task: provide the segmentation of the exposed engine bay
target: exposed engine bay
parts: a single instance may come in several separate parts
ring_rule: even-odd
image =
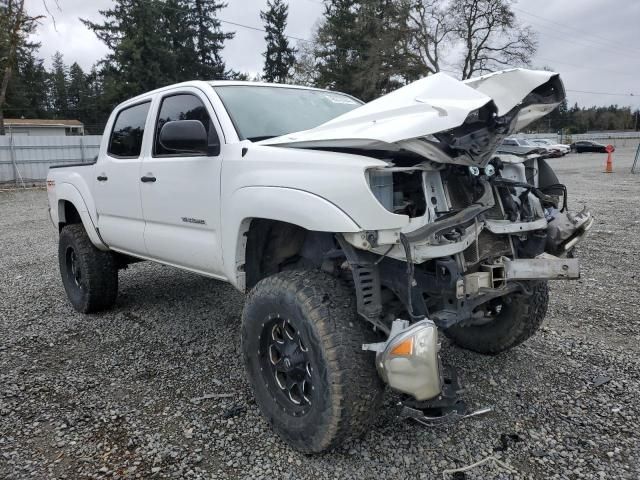
[[[389,167],[370,171],[368,180],[375,197],[389,211],[410,216],[409,226],[399,232],[367,232],[366,236],[344,234],[346,243],[359,247],[352,252],[361,268],[369,254],[362,252],[363,245],[371,253],[370,260],[375,266],[381,287],[391,289],[410,309],[411,314],[431,318],[440,328],[447,328],[457,323],[481,319],[484,313],[480,306],[491,300],[520,288],[517,281],[532,279],[570,279],[579,277],[578,262],[570,258],[571,251],[591,226],[593,219],[587,210],[574,215],[568,211],[567,188],[560,183],[547,163],[533,155],[526,158],[505,155],[494,157],[484,168],[422,162],[413,166],[404,166],[389,162]],[[413,285],[409,290],[406,278],[407,262],[411,263]],[[369,302],[367,316],[380,313],[382,308]]]
[[[360,314],[388,335],[386,342],[363,347],[377,352],[376,363],[381,377],[396,390],[407,394],[417,402],[442,396],[444,385],[435,353],[439,349],[436,328],[446,329],[456,326],[479,326],[490,323],[500,312],[504,298],[511,294],[531,295],[529,280],[575,279],[579,277],[578,261],[572,258],[572,250],[593,224],[593,219],[586,209],[576,215],[568,211],[567,187],[560,183],[549,165],[535,155],[523,158],[510,155],[495,156],[483,169],[475,166],[441,165],[425,162],[410,166],[389,162],[388,167],[370,172],[368,180],[376,199],[389,211],[410,216],[409,227],[400,232],[369,232],[360,238],[345,236],[342,246],[346,253],[354,276]],[[430,420],[426,417],[414,419],[422,423]],[[397,320],[408,315],[411,321]],[[400,350],[407,352],[403,355],[393,354]],[[358,250],[346,243],[358,244]]]

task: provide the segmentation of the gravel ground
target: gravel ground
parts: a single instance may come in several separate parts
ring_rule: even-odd
[[[490,463],[453,478],[580,478],[637,479],[640,475],[640,414],[638,260],[640,256],[640,176],[628,174],[633,154],[631,146],[616,153],[616,174],[602,174],[604,155],[573,155],[552,161],[561,179],[569,185],[571,207],[588,204],[598,219],[591,235],[578,249],[583,268],[581,281],[553,283],[550,310],[541,332],[524,345],[499,356],[485,357],[443,344],[444,363],[456,366],[467,389],[465,399],[471,408],[494,406],[494,414],[435,429],[399,421],[395,395],[389,393],[374,428],[362,439],[323,455],[305,456],[289,449],[269,429],[253,401],[240,362],[238,333],[243,296],[225,284],[150,263],[139,263],[122,272],[118,306],[108,313],[86,316],[75,313],[67,302],[58,274],[55,231],[47,218],[45,193],[42,189],[0,194],[0,478],[387,478],[443,478],[443,470],[467,465],[493,455],[510,465],[513,473]]]

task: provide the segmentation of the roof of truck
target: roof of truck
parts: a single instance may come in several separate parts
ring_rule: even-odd
[[[328,91],[330,90],[298,85],[274,83],[251,81],[220,80],[207,82],[214,87],[219,86],[257,86],[268,87],[289,88],[310,90],[323,91]],[[342,93],[340,92],[332,92],[335,93]]]
[[[323,92],[340,93],[338,94],[349,95],[342,92],[338,92],[329,90],[297,85],[260,82],[229,80],[217,80],[211,81],[193,80],[165,86],[139,95],[122,102],[119,106],[130,104],[148,97],[148,96],[163,92],[178,87],[193,87],[200,88],[206,85],[214,87],[223,86],[252,86],[271,87],[295,89],[307,90],[311,90]]]

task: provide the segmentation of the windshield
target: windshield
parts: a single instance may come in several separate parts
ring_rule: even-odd
[[[360,106],[361,102],[347,95],[335,92],[290,88],[243,85],[214,86],[232,120],[241,140],[257,141],[313,128]]]

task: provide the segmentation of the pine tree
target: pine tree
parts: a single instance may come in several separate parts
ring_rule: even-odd
[[[105,94],[105,79],[102,71],[95,64],[90,71],[85,77],[86,85],[86,98],[82,116],[80,119],[85,125],[85,133],[90,134],[101,134],[113,106],[109,102],[109,96]]]
[[[195,49],[199,61],[195,73],[197,78],[209,80],[223,79],[227,77],[226,67],[221,55],[225,41],[234,38],[235,32],[223,32],[220,21],[217,17],[218,12],[227,6],[226,3],[213,0],[189,0],[191,14],[190,25],[195,35]]]
[[[68,69],[64,62],[61,52],[56,52],[53,57],[52,64],[52,70],[50,74],[50,97],[54,118],[69,118],[69,106],[67,86],[69,81],[68,74]]]
[[[267,4],[268,10],[260,12],[260,17],[264,21],[265,29],[267,33],[265,37],[267,45],[264,55],[265,61],[263,72],[263,79],[268,82],[286,83],[290,79],[293,66],[295,62],[295,49],[289,46],[289,41],[285,34],[285,30],[287,25],[288,11],[288,5],[281,0],[268,0]]]
[[[357,11],[360,3],[356,0],[329,0],[325,3],[324,22],[318,30],[315,54],[317,60],[318,74],[317,82],[319,86],[349,93],[357,94],[354,87],[354,71],[358,66],[360,55],[363,50],[362,38],[359,38],[358,31]]]
[[[78,64],[74,62],[69,69],[67,92],[68,92],[68,106],[71,118],[79,119],[84,122],[88,116],[87,109],[89,108],[88,101],[88,87],[87,78],[83,70]]]
[[[406,38],[409,34],[408,21],[408,9],[406,3],[400,0],[367,0],[361,2],[358,19],[360,23],[359,35],[367,40],[363,43],[363,51],[358,67],[354,73],[354,80],[359,88],[358,96],[366,100],[370,100],[390,92],[406,84],[408,79],[415,80],[415,68],[400,49],[405,45]]]
[[[100,62],[103,88],[108,105],[113,106],[125,99],[156,88],[181,81],[193,79],[218,79],[227,77],[226,67],[221,55],[225,40],[233,38],[235,34],[223,32],[217,14],[227,4],[214,0],[116,0],[113,8],[99,12],[106,18],[100,23],[82,20],[112,52]]]
[[[44,66],[44,61],[41,59],[37,59],[31,51],[23,50],[16,61],[16,68],[8,85],[7,94],[6,108],[8,115],[12,116],[30,118],[48,118],[49,113],[48,96],[48,74]]]
[[[401,54],[400,49],[406,44],[407,37],[410,33],[408,27],[408,10],[406,0],[328,0],[325,6],[325,19],[318,31],[315,53],[317,60],[319,86],[347,92],[365,100],[370,100],[397,88],[415,77],[415,67],[409,65],[406,55]]]
[[[195,29],[193,25],[192,0],[166,0],[163,7],[162,19],[163,23],[163,33],[166,37],[166,42],[172,54],[167,59],[167,68],[170,72],[174,82],[192,80],[198,76],[198,66],[199,60],[195,44]]]
[[[97,23],[86,20],[82,20],[112,52],[102,62],[104,75],[113,75],[113,79],[105,79],[110,103],[115,104],[125,99],[162,86],[175,82],[175,55],[165,30],[166,24],[164,2],[157,0],[116,0],[115,6],[111,10],[101,11],[106,20],[102,23]]]

